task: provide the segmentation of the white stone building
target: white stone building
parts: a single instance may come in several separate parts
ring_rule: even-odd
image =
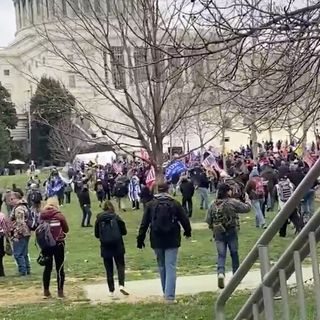
[[[51,76],[56,79],[61,81],[70,92],[83,104],[90,109],[94,109],[101,113],[106,112],[112,114],[115,119],[121,116],[111,104],[107,104],[105,99],[101,105],[100,99],[96,92],[82,79],[81,79],[69,69],[65,65],[57,56],[47,50],[43,43],[44,39],[38,34],[35,25],[45,23],[48,25],[55,24],[57,14],[62,16],[71,17],[75,13],[69,6],[67,0],[13,0],[15,8],[17,30],[15,40],[6,48],[0,49],[0,82],[10,91],[12,99],[16,106],[19,119],[19,123],[16,129],[12,131],[12,135],[15,140],[25,142],[28,138],[28,120],[29,102],[36,89],[37,84],[34,79],[40,79],[41,75]],[[227,132],[225,137],[229,137],[229,142],[227,142],[227,149],[237,148],[241,144],[247,144],[250,139],[248,133],[231,132]],[[97,8],[105,7],[106,10],[110,9],[108,0],[92,0],[92,7]],[[82,10],[88,10],[88,0],[72,0],[74,5],[81,7]],[[273,140],[289,138],[287,132],[276,132],[273,135]],[[191,134],[188,138],[191,148],[196,147],[198,143],[198,138]],[[174,134],[171,140],[173,145],[181,145],[180,141]],[[261,133],[258,140],[269,139],[269,132]],[[220,145],[219,137],[209,144]],[[115,75],[109,74],[109,83],[116,82],[111,78]],[[68,49],[67,54],[72,60],[72,52]],[[165,144],[166,148],[169,144],[169,137]],[[312,133],[310,133],[310,141],[312,138]],[[97,136],[102,133],[97,131]]]

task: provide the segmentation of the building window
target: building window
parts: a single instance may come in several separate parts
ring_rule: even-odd
[[[44,56],[42,59],[42,64],[45,65],[46,63],[46,58]]]
[[[10,70],[9,69],[5,69],[4,72],[4,76],[10,76]]]
[[[82,0],[83,8],[84,13],[89,13],[90,11],[90,1],[86,0]]]
[[[102,9],[101,7],[100,0],[94,0],[94,9],[97,14],[98,14],[102,13]]]
[[[112,76],[114,85],[116,89],[123,89],[125,86],[125,71],[123,65],[124,67],[124,60],[123,47],[112,47],[111,49],[112,53],[111,56],[111,60]]]
[[[145,48],[137,47],[139,48],[135,48],[134,55],[134,61],[135,69],[134,67],[135,78],[139,84],[140,83],[143,82],[147,80],[147,51]]]
[[[76,79],[75,75],[69,75],[69,88],[76,88]]]
[[[41,12],[41,8],[42,2],[41,4],[42,0],[38,0],[36,1],[37,15],[40,16]]]
[[[62,0],[62,12],[63,16],[67,16],[67,5],[66,0]]]
[[[33,25],[34,21],[34,17],[33,4],[33,0],[29,0],[29,13],[30,15],[29,19],[30,17],[30,21]]]

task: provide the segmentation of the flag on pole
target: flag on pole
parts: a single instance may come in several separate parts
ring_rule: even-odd
[[[216,160],[215,156],[211,153],[208,157],[206,157],[202,163],[203,167],[208,170],[214,168],[216,171],[221,172],[222,170]]]
[[[312,155],[308,152],[306,152],[305,157],[304,155],[303,160],[308,166],[310,168],[314,165],[315,161],[315,158],[311,156]]]
[[[155,182],[156,178],[155,174],[155,170],[153,166],[152,165],[148,172],[146,178],[146,185],[151,191],[151,189],[153,186]]]

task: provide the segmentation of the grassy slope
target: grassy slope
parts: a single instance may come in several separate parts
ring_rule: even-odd
[[[212,311],[212,295],[206,294],[194,297],[182,298],[178,306],[173,307],[154,304],[146,305],[120,305],[92,307],[88,305],[64,305],[56,304],[41,306],[33,305],[21,306],[3,310],[9,319],[21,319],[22,315],[26,315],[25,319],[41,319],[45,317],[49,319],[102,319],[107,317],[111,319],[168,319],[208,319]],[[65,206],[62,210],[67,218],[71,229],[67,242],[67,255],[66,262],[67,280],[66,289],[76,282],[79,287],[82,283],[96,281],[104,281],[105,275],[99,252],[99,244],[93,235],[93,229],[87,228],[80,228],[81,211],[74,194],[71,205]],[[182,275],[191,274],[205,274],[215,272],[216,254],[211,241],[211,234],[208,229],[193,230],[192,242],[183,239],[179,259],[178,273]],[[147,248],[141,252],[136,247],[136,236],[141,218],[142,212],[129,211],[121,215],[128,225],[128,235],[125,239],[126,246],[127,280],[149,278],[158,276],[153,253],[147,240]],[[31,285],[41,290],[41,284],[42,268],[35,263],[38,253],[32,238],[30,246],[30,255],[32,260],[33,274],[28,282],[21,282],[20,278],[16,277],[16,268],[12,258],[6,257],[5,266],[8,277],[0,283],[0,291],[5,290],[9,287],[25,288]],[[239,248],[240,258],[243,259],[263,231],[254,227],[254,217],[251,213],[241,216],[241,230],[239,236]],[[23,187],[27,179],[24,175],[15,177],[0,177],[0,189],[9,186],[15,182],[19,186]],[[276,260],[289,241],[277,238],[272,242],[272,250],[270,254],[271,260]],[[198,201],[195,201],[195,211],[192,222],[202,222],[206,213],[198,209]],[[92,194],[94,217],[100,210],[93,194]],[[228,311],[233,312],[233,305],[239,306],[241,297],[234,297],[236,304],[229,304]],[[230,258],[226,267],[230,269]],[[269,214],[268,219],[272,218],[273,214]]]

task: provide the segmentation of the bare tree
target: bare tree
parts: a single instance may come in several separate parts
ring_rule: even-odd
[[[124,150],[143,147],[147,151],[159,177],[162,175],[163,151],[163,141],[175,132],[182,122],[206,112],[209,108],[205,101],[210,98],[208,85],[205,79],[207,72],[206,54],[203,50],[195,54],[185,51],[183,43],[187,40],[189,45],[188,49],[198,47],[199,35],[192,31],[192,17],[184,18],[183,11],[186,2],[169,1],[168,10],[163,10],[163,0],[103,1],[88,2],[87,7],[80,8],[71,0],[67,1],[73,19],[65,18],[60,9],[56,11],[56,23],[54,27],[46,25],[37,26],[37,32],[45,40],[43,44],[50,53],[60,58],[61,65],[55,68],[63,70],[67,69],[80,80],[89,85],[95,94],[89,102],[79,101],[75,112],[90,122],[114,143]]]
[[[72,163],[76,155],[84,151],[88,144],[84,143],[82,137],[85,133],[82,133],[80,128],[75,125],[71,120],[66,119],[62,119],[55,125],[52,128],[49,135],[49,148],[51,152],[52,158],[56,161],[62,162],[64,163],[68,162]]]

